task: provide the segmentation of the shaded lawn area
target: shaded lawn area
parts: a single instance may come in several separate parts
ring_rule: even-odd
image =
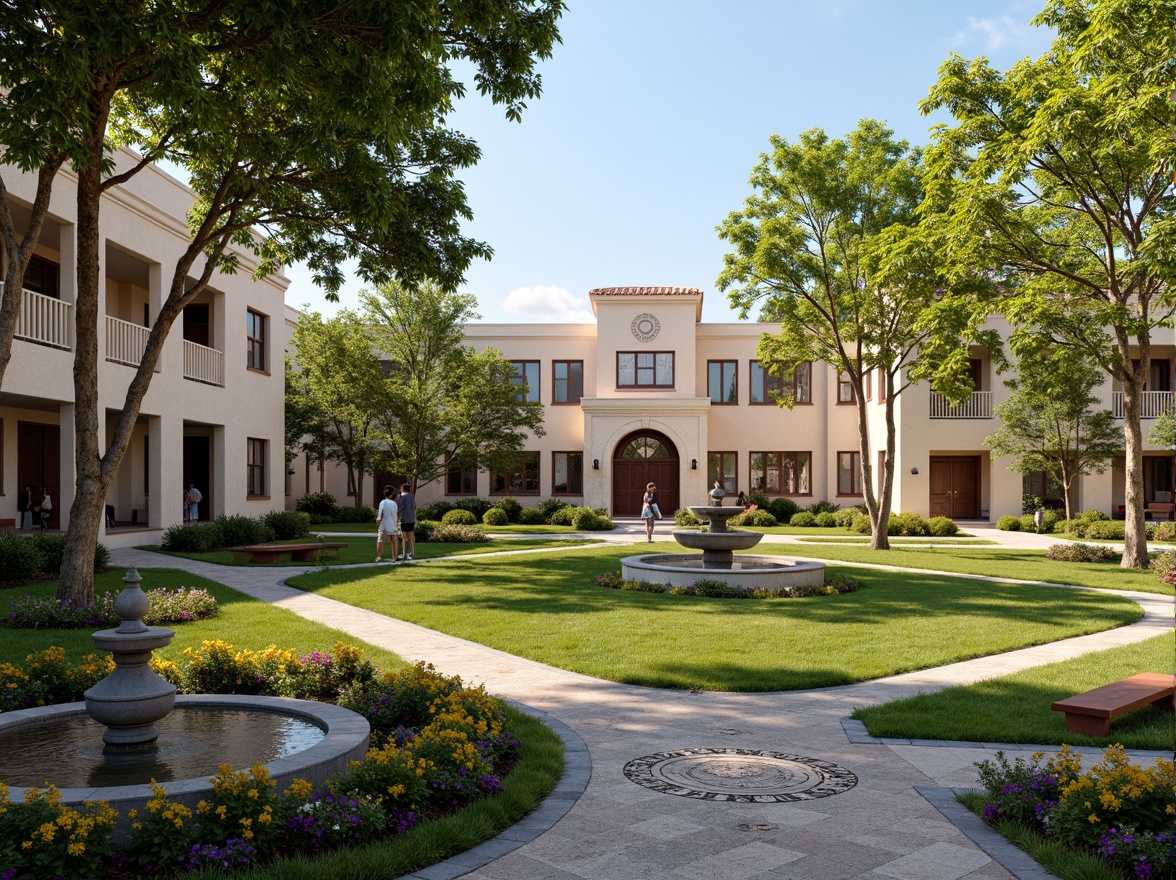
[[[447,561],[396,569],[390,590],[386,577],[359,570],[310,573],[288,580],[290,585],[558,667],[614,681],[660,687],[740,691],[784,690],[841,684],[987,655],[1122,625],[1141,616],[1138,606],[1123,598],[1054,588],[970,581],[941,575],[839,569],[859,580],[863,588],[857,593],[801,599],[726,600],[609,590],[592,583],[596,574],[619,570],[619,559],[634,550],[609,546],[576,552]],[[661,544],[653,552],[677,546]]]
[[[869,535],[862,536],[842,527],[794,527],[786,525],[779,525],[774,527],[747,526],[731,527],[733,531],[738,529],[756,531],[774,535],[809,536],[822,536],[828,538],[842,538],[869,541]],[[971,534],[962,531],[953,536],[941,538],[930,536],[918,538],[910,538],[899,536],[891,536],[890,541],[950,542],[959,539],[972,543],[977,539]]]
[[[989,545],[997,545],[995,541],[975,538],[969,535],[960,534],[955,536],[942,538],[932,537],[897,537],[893,536],[889,538],[891,545],[904,544],[934,545],[955,543],[957,539],[964,539],[960,542],[970,546]],[[847,545],[868,545],[871,539],[867,536],[826,536],[798,536],[798,541],[804,543],[825,543]]]
[[[919,738],[989,742],[1104,746],[1117,742],[1128,748],[1173,750],[1175,725],[1172,713],[1155,707],[1145,707],[1112,720],[1110,737],[1092,737],[1065,731],[1064,714],[1049,709],[1054,702],[1142,672],[1171,672],[1176,654],[1176,635],[1168,633],[1131,645],[1114,648],[981,682],[896,701],[880,706],[856,709],[852,716],[863,721],[871,734],[878,737]]]
[[[189,573],[173,569],[143,568],[140,572],[145,590],[183,586],[208,590],[218,600],[219,612],[212,618],[169,626],[177,633],[170,646],[155,652],[158,657],[178,662],[185,647],[198,648],[203,640],[221,640],[239,649],[261,650],[272,644],[293,650],[303,656],[315,651],[330,652],[338,641],[361,648],[365,658],[384,670],[395,671],[408,665],[399,656],[327,626],[300,617],[291,612],[253,599],[231,588]],[[22,666],[28,654],[53,646],[65,647],[68,662],[75,663],[86,654],[96,653],[89,629],[6,629],[0,629],[0,661]],[[24,594],[52,597],[56,589],[56,581],[44,582],[0,591],[0,614],[7,615],[10,600]],[[95,576],[96,595],[121,590],[125,570],[111,569]]]
[[[347,542],[347,547],[337,549],[338,558],[332,558],[333,551],[325,551],[319,562],[290,562],[287,557],[278,563],[253,563],[236,561],[232,550],[198,553],[183,553],[163,550],[156,546],[145,546],[137,549],[217,564],[266,567],[313,566],[333,566],[371,563],[375,560],[376,534],[372,531],[370,537],[350,537],[343,535],[331,538],[331,542]],[[488,553],[564,545],[575,546],[590,542],[577,539],[490,539],[479,543],[416,543],[414,556],[416,560],[482,553]],[[305,539],[269,542],[261,546],[279,546],[283,544],[310,543]],[[390,546],[384,545],[384,561],[391,560]]]
[[[1160,581],[1152,571],[1122,569],[1117,562],[1099,563],[1076,563],[1048,560],[1044,550],[983,549],[967,547],[893,547],[887,551],[876,551],[863,547],[822,544],[806,544],[802,550],[778,544],[761,544],[753,551],[758,554],[782,555],[857,563],[875,564],[990,576],[1043,581],[1118,590],[1129,590],[1173,596],[1173,586]]]
[[[476,526],[489,533],[500,534],[539,535],[548,534],[568,534],[577,532],[573,527],[551,524],[533,525],[510,524],[503,526],[488,526],[481,523]],[[331,523],[310,525],[311,533],[324,533],[322,534],[372,532],[374,541],[373,523],[366,522],[360,523]]]

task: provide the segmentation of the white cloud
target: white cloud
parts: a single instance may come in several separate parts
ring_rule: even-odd
[[[979,46],[985,52],[993,53],[1007,50],[1012,52],[1035,50],[1042,46],[1044,32],[1030,23],[1031,15],[1006,14],[988,18],[975,18],[969,17],[967,26],[955,34],[949,41],[951,45],[959,47]]]
[[[527,323],[594,323],[595,319],[586,296],[577,296],[563,288],[553,285],[537,285],[514,289],[506,296],[502,306],[503,312],[511,316],[517,316]]]

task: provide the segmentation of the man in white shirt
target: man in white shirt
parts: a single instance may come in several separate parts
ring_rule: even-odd
[[[389,485],[384,487],[384,498],[380,503],[377,510],[376,521],[378,525],[377,552],[375,562],[382,562],[383,544],[386,537],[389,541],[391,546],[391,563],[395,564],[397,557],[397,539],[399,531],[399,509],[394,497],[395,489]]]

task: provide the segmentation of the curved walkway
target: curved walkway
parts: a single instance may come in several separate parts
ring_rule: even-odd
[[[842,687],[797,692],[739,693],[669,691],[611,683],[555,668],[285,586],[282,580],[307,569],[221,566],[133,550],[115,550],[112,564],[183,568],[393,651],[410,661],[422,660],[559,719],[583,739],[591,759],[591,777],[582,795],[552,828],[516,849],[466,873],[460,858],[413,874],[431,880],[456,876],[518,880],[624,880],[631,878],[758,880],[859,878],[913,880],[1014,877],[943,816],[916,788],[970,786],[976,782],[974,763],[994,754],[996,744],[873,741],[841,723],[854,707],[966,683],[1150,637],[1173,627],[1173,599],[1151,594],[1126,593],[1146,609],[1143,619],[1131,626],[1001,655]],[[856,774],[857,786],[834,796],[800,802],[739,804],[672,796],[633,784],[622,772],[627,762],[659,752],[710,748],[761,750],[831,762]],[[609,539],[623,542],[644,537],[624,527]],[[1005,751],[1034,750],[1032,746],[1007,746]]]

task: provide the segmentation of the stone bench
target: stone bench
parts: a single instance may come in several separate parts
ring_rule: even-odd
[[[280,562],[282,554],[289,554],[291,562],[316,562],[320,560],[321,552],[325,550],[336,550],[348,546],[346,542],[309,542],[307,543],[276,545],[257,545],[232,548],[235,561],[245,561],[255,563],[275,563]]]
[[[1052,711],[1065,712],[1066,731],[1092,736],[1108,736],[1111,719],[1142,706],[1154,704],[1173,708],[1176,689],[1176,676],[1171,674],[1151,673],[1142,673],[1051,704]]]

